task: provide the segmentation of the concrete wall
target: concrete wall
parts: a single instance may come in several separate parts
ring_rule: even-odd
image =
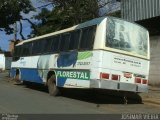
[[[5,70],[10,70],[11,68],[12,57],[5,57]]]
[[[150,38],[150,45],[151,55],[150,68],[149,83],[149,84],[153,85],[157,85],[160,86],[160,36],[153,36],[151,37]]]
[[[5,58],[4,54],[0,54],[0,71],[6,70],[5,69]]]

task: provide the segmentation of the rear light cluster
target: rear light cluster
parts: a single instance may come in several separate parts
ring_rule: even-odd
[[[114,74],[110,75],[109,73],[100,73],[100,78],[103,79],[109,79],[117,81],[120,80],[120,75],[118,75]],[[111,78],[109,77],[111,76]]]
[[[138,77],[135,77],[135,83],[144,84],[148,84],[148,80]]]
[[[109,80],[110,79],[110,80],[119,81],[121,76],[116,74],[102,73],[102,72],[100,73],[100,79],[106,79],[106,80]],[[138,84],[148,84],[148,80],[145,79],[140,77],[135,77],[135,83],[138,83]],[[127,74],[127,75],[126,74],[124,75],[126,78],[130,78],[133,77],[131,75]],[[126,76],[125,75],[126,75]]]
[[[100,78],[103,79],[109,79],[109,74],[107,73],[100,73]]]
[[[112,74],[112,80],[119,80],[120,79],[120,75],[118,75]]]

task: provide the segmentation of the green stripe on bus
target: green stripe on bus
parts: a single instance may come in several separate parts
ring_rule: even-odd
[[[87,52],[82,52],[78,53],[78,60],[81,60],[86,59],[93,56],[93,53],[89,51]]]

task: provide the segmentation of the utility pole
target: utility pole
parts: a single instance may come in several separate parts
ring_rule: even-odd
[[[14,41],[18,40],[17,39],[17,22],[15,22],[14,25]]]
[[[13,32],[14,36],[13,35],[13,40],[11,40],[9,48],[9,50],[13,56],[14,49],[17,41],[17,25],[16,21],[13,25],[13,30],[14,28]]]

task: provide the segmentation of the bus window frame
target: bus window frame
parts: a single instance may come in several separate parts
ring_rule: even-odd
[[[69,51],[69,43],[70,43],[70,38],[71,38],[71,32],[66,32],[66,33],[61,34],[61,38],[59,40],[60,41],[60,44],[59,44],[59,50],[61,52]],[[65,45],[63,47],[66,46],[67,47],[67,49],[63,49],[61,48],[61,44],[63,44],[62,41],[65,41],[62,39],[63,36],[65,36],[65,35],[70,35],[68,36],[69,38],[68,38],[67,46],[66,46],[66,40],[65,43],[64,43]],[[62,49],[62,50],[61,50]]]
[[[79,48],[80,41],[81,35],[81,29],[77,29],[75,30],[70,32],[70,39],[68,47],[68,50],[71,51],[78,50]],[[70,49],[71,40],[72,36],[72,34],[77,33],[75,32],[80,32],[77,34],[79,34],[77,42],[76,48],[72,49]],[[75,40],[74,39],[74,41],[75,41]]]
[[[21,45],[15,47],[19,47],[19,48],[21,52],[17,53],[20,55],[14,57],[21,57],[34,56],[41,55],[54,54],[63,52],[76,51],[81,51],[92,50],[94,48],[94,44],[97,28],[97,23],[96,25],[84,27],[80,29],[76,29],[68,32],[66,32],[59,34],[55,35],[42,38],[36,40],[25,43],[24,43]],[[92,34],[92,43],[90,47],[86,48],[81,48],[80,45],[82,37],[83,31],[83,29],[88,29],[86,30],[89,31],[89,29],[94,29],[94,34]],[[47,44],[48,39],[49,40],[51,40],[51,44],[49,49],[50,50],[46,51],[45,50],[45,46],[44,48],[41,52],[37,53],[38,52],[33,52],[34,49],[37,49],[33,47],[35,46],[33,45],[35,45],[37,41],[39,47],[40,45],[41,47],[41,41],[45,41],[46,43],[44,44]],[[72,34],[77,33],[75,32],[79,32],[76,48],[72,49],[69,49]],[[62,39],[61,39],[63,35],[67,35],[65,34],[69,34],[69,39],[67,43],[68,43],[67,45],[67,49],[65,50],[60,50],[61,45],[62,41]],[[27,55],[23,55],[22,52],[23,54],[23,47],[25,44],[29,44],[31,42],[31,45],[32,43],[30,50],[31,48],[31,53]],[[54,38],[56,39],[57,36],[58,38],[58,43],[57,50],[52,51],[53,44]],[[89,33],[87,31],[87,34]]]
[[[78,50],[80,51],[93,50],[94,48],[94,44],[96,35],[97,27],[97,23],[96,25],[88,26],[81,29],[79,30],[81,30],[81,34],[80,37]],[[83,32],[82,30],[84,29],[90,29],[88,28],[93,28],[94,30],[94,37],[92,39],[92,46],[88,48],[81,48],[80,46]],[[88,31],[89,30],[87,30],[87,31]]]

